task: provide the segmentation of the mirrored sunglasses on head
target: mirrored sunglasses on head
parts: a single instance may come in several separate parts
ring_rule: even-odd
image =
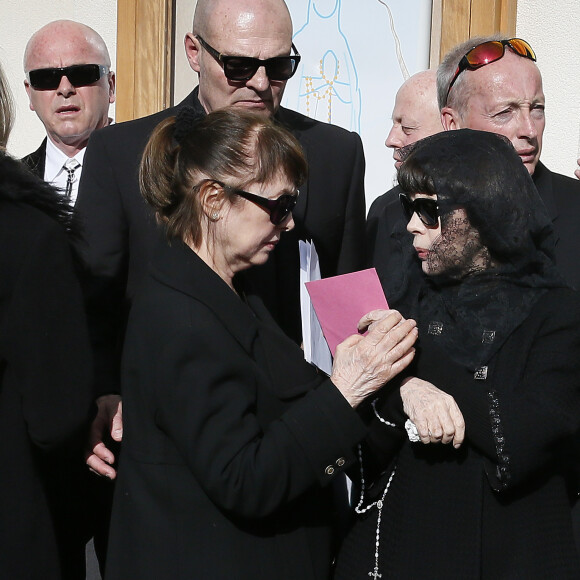
[[[536,55],[529,43],[523,39],[515,38],[504,40],[495,40],[487,41],[475,46],[466,53],[459,62],[458,66],[450,82],[446,97],[448,97],[452,87],[461,73],[467,69],[474,70],[501,59],[504,55],[506,46],[512,49],[518,55],[531,60],[536,61]]]
[[[109,68],[105,65],[91,64],[81,64],[66,67],[54,68],[44,68],[31,70],[26,75],[29,84],[36,90],[53,90],[57,89],[64,75],[75,88],[89,85],[94,83],[109,72]]]

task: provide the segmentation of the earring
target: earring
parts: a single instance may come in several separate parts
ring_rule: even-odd
[[[210,218],[211,221],[217,221],[219,218],[220,217],[218,212],[216,211],[215,211],[211,213]]]

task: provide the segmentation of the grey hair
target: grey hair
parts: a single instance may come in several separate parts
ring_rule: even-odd
[[[466,53],[476,46],[485,42],[496,40],[505,40],[511,37],[501,34],[495,34],[490,36],[474,37],[469,39],[453,47],[444,57],[437,70],[437,93],[438,105],[440,110],[447,106],[453,108],[461,115],[465,112],[471,93],[471,88],[467,80],[469,76],[462,73],[458,76],[448,97],[449,85],[461,60]]]

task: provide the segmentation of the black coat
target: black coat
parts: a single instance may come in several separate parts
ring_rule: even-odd
[[[44,179],[44,175],[46,159],[46,155],[47,137],[45,137],[38,149],[22,158],[22,162],[40,179]]]
[[[580,181],[569,177],[552,172],[539,162],[533,175],[533,180],[550,216],[556,235],[555,257],[557,266],[560,272],[571,286],[580,290],[580,261],[578,257],[578,248],[580,244],[580,230],[578,226],[578,216],[580,216]],[[389,292],[395,297],[401,288],[393,285],[393,280],[406,281],[404,276],[391,276],[392,272],[405,272],[405,276],[412,276],[418,270],[406,264],[401,250],[402,244],[409,243],[410,237],[405,228],[406,225],[398,198],[401,189],[397,186],[374,201],[369,211],[367,222],[367,236],[370,263],[376,268],[389,300]],[[577,547],[580,552],[580,501],[577,501],[573,509],[573,516]],[[577,446],[580,451],[580,433],[577,437]]]
[[[118,391],[118,352],[125,323],[127,309],[144,277],[157,235],[155,217],[142,198],[138,187],[138,169],[142,153],[153,129],[165,118],[175,115],[184,104],[202,110],[195,90],[180,105],[141,119],[114,125],[92,133],[86,152],[75,210],[85,231],[85,245],[79,249],[87,265],[87,293],[89,302],[89,320],[97,349],[97,383],[101,393]],[[299,343],[301,339],[299,299],[299,266],[298,239],[313,239],[319,254],[323,277],[360,269],[365,261],[365,239],[364,158],[360,136],[337,127],[313,120],[281,107],[275,117],[294,134],[304,148],[309,164],[309,180],[300,190],[300,197],[293,213],[296,227],[283,238],[264,266],[249,272],[254,287],[285,332]]]
[[[60,577],[54,533],[43,485],[42,465],[54,458],[62,459],[75,451],[80,461],[91,409],[91,359],[81,294],[73,270],[69,246],[64,229],[50,217],[52,202],[44,195],[44,202],[37,203],[41,196],[37,189],[45,187],[16,162],[1,154],[0,160],[0,460],[3,466],[0,482],[0,577],[9,578],[46,580]]]
[[[322,580],[330,574],[333,509],[331,483],[343,469],[354,461],[354,446],[365,434],[364,424],[332,383],[304,361],[302,351],[277,327],[258,297],[249,297],[246,304],[198,256],[182,243],[162,240],[150,274],[135,301],[130,314],[123,360],[124,438],[114,503],[107,566],[107,580],[171,578],[175,580],[197,578],[252,580],[265,579]]]
[[[422,333],[410,374],[428,381],[454,397],[465,419],[466,439],[458,451],[449,445],[410,443],[402,427],[405,419],[398,387],[384,403],[380,414],[400,427],[395,429],[376,422],[369,442],[384,469],[394,460],[397,466],[382,513],[380,570],[384,578],[432,578],[500,580],[529,579],[580,579],[580,563],[574,543],[570,507],[575,474],[568,458],[573,434],[580,428],[580,303],[578,293],[566,288],[547,291],[533,308],[527,319],[516,329],[490,361],[486,380],[478,379],[437,345],[437,337]],[[357,522],[346,541],[339,562],[338,580],[360,578],[373,569],[377,512],[375,508]],[[385,481],[373,495],[381,494]]]
[[[47,468],[51,474],[47,484],[47,494],[52,507],[53,517],[57,532],[57,540],[61,553],[61,569],[65,578],[84,578],[86,565],[86,544],[95,536],[96,551],[100,563],[104,562],[104,551],[107,540],[100,540],[98,535],[106,535],[108,524],[107,515],[110,511],[112,488],[108,480],[102,479],[89,472],[83,458],[79,456],[77,461],[71,462],[66,458],[58,463],[51,459]],[[44,179],[47,141],[46,136],[38,149],[20,160],[40,179]]]

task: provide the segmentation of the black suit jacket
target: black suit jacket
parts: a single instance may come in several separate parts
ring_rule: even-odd
[[[550,171],[540,161],[532,177],[541,198],[544,203],[551,218],[556,235],[555,257],[558,268],[565,279],[573,288],[580,289],[580,261],[578,257],[578,248],[580,244],[580,229],[577,224],[580,214],[580,181]],[[405,240],[410,240],[410,236],[406,231],[406,225],[398,198],[401,189],[397,186],[376,199],[370,208],[367,220],[367,233],[370,263],[375,266],[386,289],[396,296],[398,287],[393,287],[389,272],[410,272],[401,248]]]
[[[534,182],[551,218],[557,237],[555,253],[556,263],[561,273],[572,287],[580,290],[580,261],[578,257],[578,247],[580,243],[580,230],[577,219],[580,214],[580,180],[552,172],[539,162],[533,175]]]
[[[14,171],[17,162],[0,155],[0,300],[0,460],[3,467],[0,482],[0,577],[31,580],[60,579],[57,549],[43,479],[45,461],[50,465],[72,463],[72,451],[82,463],[82,448],[92,408],[90,348],[79,285],[74,275],[69,244],[62,227],[26,200],[34,194],[34,182],[27,171],[20,169],[27,184],[25,190]],[[8,171],[13,179],[8,183]]]
[[[38,177],[41,179],[44,179],[44,175],[46,159],[46,153],[47,137],[45,137],[40,146],[37,150],[22,158],[22,162],[26,164],[31,171]]]
[[[150,134],[160,121],[177,113],[185,104],[202,110],[196,90],[177,106],[142,119],[114,125],[93,133],[87,147],[75,210],[85,234],[81,253],[87,266],[87,293],[90,321],[96,347],[98,393],[118,390],[118,370],[113,352],[119,349],[127,310],[144,276],[157,235],[155,217],[140,195],[138,180],[139,163]],[[305,150],[309,163],[308,181],[300,190],[300,197],[294,212],[295,229],[284,235],[266,266],[250,270],[248,284],[260,295],[282,328],[298,343],[301,338],[299,299],[299,266],[298,239],[313,239],[320,256],[322,275],[328,276],[360,269],[365,261],[364,217],[365,211],[364,186],[364,157],[360,137],[354,133],[310,119],[298,113],[281,108],[275,117],[293,132]]]
[[[107,580],[175,578],[314,580],[329,578],[331,556],[332,494],[330,483],[355,459],[354,447],[366,432],[364,424],[332,383],[304,361],[302,351],[278,328],[258,297],[249,297],[247,304],[183,242],[161,240],[149,274],[137,295],[130,313],[123,359],[124,438],[114,503],[107,564]]]

